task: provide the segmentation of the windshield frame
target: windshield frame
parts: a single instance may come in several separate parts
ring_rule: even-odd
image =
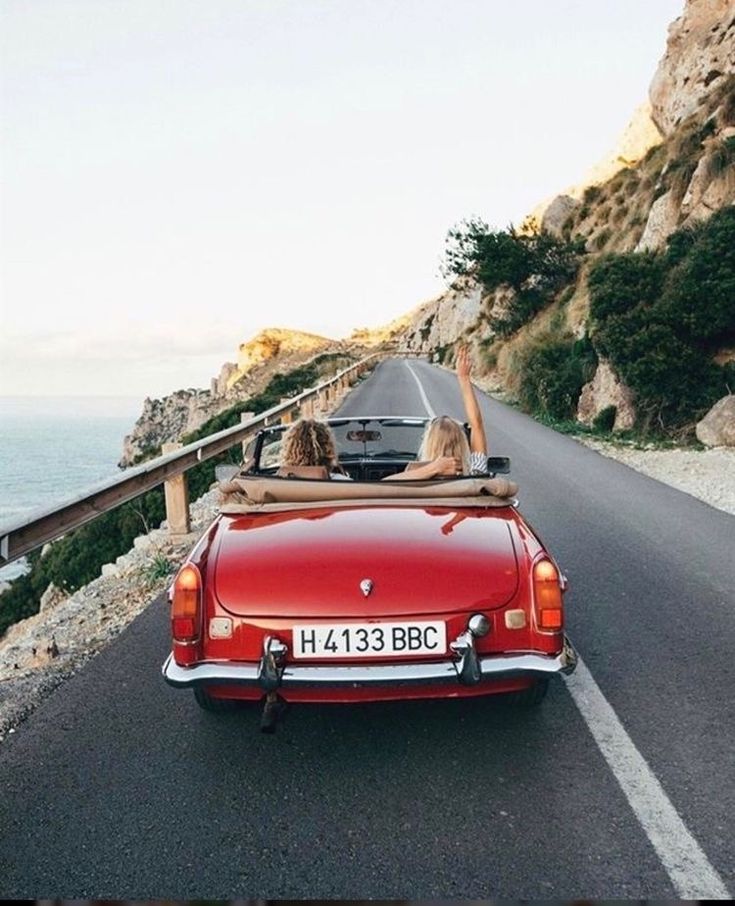
[[[372,461],[387,461],[410,462],[416,460],[426,424],[432,419],[428,417],[402,416],[359,416],[355,417],[334,417],[325,420],[334,432],[339,462]],[[278,466],[282,434],[291,426],[279,424],[265,428],[259,432],[248,450],[248,456],[253,457],[255,469],[270,469]],[[346,440],[349,431],[356,432],[377,432],[381,435],[379,440]]]

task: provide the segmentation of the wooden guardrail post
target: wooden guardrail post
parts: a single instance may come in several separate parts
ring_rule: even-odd
[[[186,473],[182,473],[166,480],[164,484],[166,515],[168,523],[168,531],[170,535],[188,534],[191,530],[190,523],[188,484]],[[174,452],[182,448],[183,444],[176,442],[162,444],[162,455]]]
[[[281,415],[281,424],[287,425],[293,423],[293,410],[285,410]],[[280,404],[285,404],[290,402],[291,397],[284,397],[280,399]]]
[[[318,403],[317,403],[320,415],[320,416],[327,412],[329,407],[329,396],[327,388],[323,388],[318,395]]]
[[[249,421],[255,417],[255,413],[250,411],[240,413],[240,423],[243,424]],[[251,438],[247,438],[242,441],[242,456],[243,462],[246,458],[247,454],[247,449],[250,443]]]

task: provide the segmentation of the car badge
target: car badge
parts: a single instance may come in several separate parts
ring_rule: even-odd
[[[364,596],[366,597],[369,596],[373,588],[373,583],[371,579],[365,578],[360,583],[360,587]]]

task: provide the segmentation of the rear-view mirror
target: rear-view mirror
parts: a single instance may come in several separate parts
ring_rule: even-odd
[[[380,432],[375,430],[351,430],[346,433],[346,439],[349,441],[353,441],[363,443],[379,441],[382,437]]]

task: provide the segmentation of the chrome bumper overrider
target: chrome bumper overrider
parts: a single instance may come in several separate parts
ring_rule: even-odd
[[[461,663],[453,660],[426,663],[368,664],[346,666],[285,664],[279,669],[278,686],[282,688],[310,687],[314,688],[379,686],[409,684],[461,683],[471,685],[487,680],[524,675],[538,678],[561,673],[568,674],[576,668],[577,654],[567,638],[561,653],[555,656],[529,653],[477,657],[477,669],[469,679],[460,674]],[[171,685],[177,687],[190,687],[202,684],[228,685],[237,684],[270,688],[270,682],[264,684],[263,663],[249,665],[227,662],[214,662],[185,667],[177,665],[170,654],[162,668],[163,678]]]

